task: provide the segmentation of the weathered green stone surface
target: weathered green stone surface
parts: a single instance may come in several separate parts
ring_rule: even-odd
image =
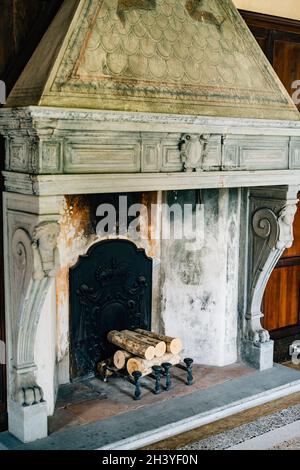
[[[165,113],[228,116],[280,119],[299,119],[299,114],[270,65],[230,0],[66,0],[10,96],[6,106],[42,105],[117,110],[160,112]]]

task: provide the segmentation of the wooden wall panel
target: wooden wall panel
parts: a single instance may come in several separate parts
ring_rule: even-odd
[[[240,11],[243,17],[262,49],[271,63],[279,77],[285,86],[289,94],[292,96],[295,90],[292,87],[292,83],[296,80],[300,80],[300,21],[285,18],[281,18],[244,11]],[[300,103],[298,107],[300,111]]]
[[[300,265],[293,266],[281,267],[276,268],[272,275],[272,280],[268,284],[266,291],[264,303],[264,310],[265,314],[264,323],[264,327],[270,331],[272,331],[287,327],[296,326],[300,324],[299,310],[300,278]]]
[[[289,258],[296,258],[300,256],[300,213],[299,206],[300,208],[300,203],[299,203],[297,212],[295,218],[293,227],[294,241],[292,247],[286,250],[285,251],[282,258],[284,259]],[[297,196],[300,197],[300,194]]]
[[[292,86],[292,85],[296,80],[300,80],[300,35],[295,38],[296,40],[291,41],[289,38],[285,39],[275,40],[274,43],[274,54],[273,61],[274,67],[279,77],[291,96],[295,91]],[[300,111],[300,104],[298,104],[298,108]]]

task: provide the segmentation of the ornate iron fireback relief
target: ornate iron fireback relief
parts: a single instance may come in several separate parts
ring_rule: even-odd
[[[71,353],[71,376],[72,380],[94,374],[96,365],[100,361],[109,357],[113,354],[116,348],[107,341],[107,333],[112,330],[143,328],[151,329],[152,259],[146,256],[145,251],[136,247],[133,243],[126,240],[107,240],[94,245],[85,256],[80,257],[78,263],[70,269]]]

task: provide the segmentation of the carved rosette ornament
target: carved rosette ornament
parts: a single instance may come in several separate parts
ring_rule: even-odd
[[[246,338],[251,341],[256,346],[261,347],[261,345],[270,341],[270,337],[269,332],[262,327],[261,322],[263,315],[261,309],[264,292],[271,274],[281,256],[286,248],[291,247],[293,242],[293,223],[298,201],[296,197],[298,188],[291,188],[284,187],[280,188],[271,188],[268,195],[267,190],[253,190],[250,195],[250,217],[251,221],[250,242],[248,307],[246,317]]]
[[[28,406],[35,405],[44,401],[42,388],[36,383],[35,373],[37,368],[34,359],[34,348],[37,328],[42,308],[51,282],[51,278],[55,276],[59,267],[59,259],[57,245],[57,239],[59,232],[59,225],[55,222],[41,222],[33,231],[32,237],[24,228],[17,228],[12,236],[11,245],[12,256],[11,261],[11,291],[13,310],[13,358],[15,374],[15,391],[13,399],[21,406]]]

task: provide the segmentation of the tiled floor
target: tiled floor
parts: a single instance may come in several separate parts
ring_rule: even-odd
[[[142,401],[133,401],[134,386],[124,377],[110,378],[107,384],[96,378],[74,384],[62,386],[59,391],[55,414],[49,420],[49,429],[50,433],[61,431],[73,426],[82,425],[101,420],[160,402],[172,398],[186,395],[195,391],[208,388],[242,376],[253,374],[255,371],[239,363],[221,368],[195,365],[193,369],[194,383],[191,387],[186,386],[186,371],[177,367],[172,368],[172,389],[168,392],[163,392],[159,395],[153,394],[154,379],[150,377],[142,378]]]

